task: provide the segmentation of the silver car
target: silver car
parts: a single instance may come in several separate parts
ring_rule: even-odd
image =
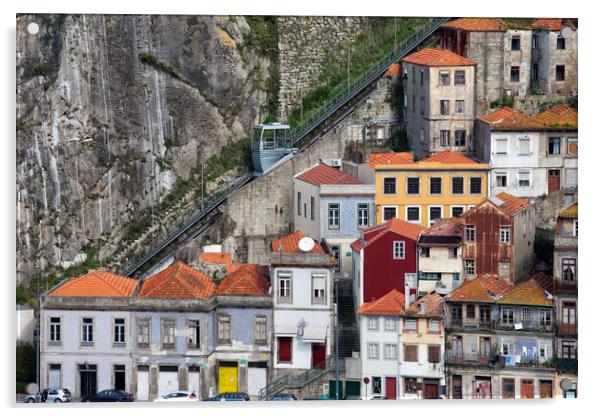
[[[62,388],[58,387],[51,387],[43,390],[34,395],[30,395],[26,397],[25,402],[30,403],[53,403],[70,402],[72,397],[71,392],[67,389]]]

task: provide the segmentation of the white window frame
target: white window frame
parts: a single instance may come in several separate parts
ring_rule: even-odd
[[[393,259],[396,260],[405,260],[405,241],[401,240],[397,240],[393,242]],[[399,254],[399,247],[401,247],[401,257]]]
[[[521,322],[531,322],[533,318],[532,309],[532,308],[526,306],[521,308]]]
[[[518,188],[528,188],[532,187],[532,172],[530,171],[518,171],[517,174],[517,180]],[[528,185],[522,185],[520,184],[521,180],[521,174],[525,174],[528,175]]]
[[[500,311],[500,317],[502,324],[511,325],[515,323],[514,312],[514,307],[502,307]],[[512,316],[511,322],[508,318],[510,318],[510,312]]]
[[[81,317],[81,345],[93,345],[94,341],[94,317]],[[91,320],[91,323],[85,323],[84,320]]]
[[[367,325],[367,329],[370,331],[379,331],[379,326],[380,328],[379,321],[380,321],[379,317],[369,316],[368,318]]]
[[[397,344],[393,343],[384,343],[384,348],[383,346],[384,351],[383,358],[384,356],[384,360],[397,360],[397,353],[398,347],[397,349]]]
[[[464,259],[464,271],[467,276],[475,276],[476,274],[476,260],[474,259]],[[469,268],[467,265],[467,262],[472,262],[472,273],[470,273],[468,272]]]
[[[293,275],[291,271],[283,271],[279,270],[276,274],[277,289],[277,300],[279,304],[293,304],[293,297],[292,293],[293,289],[292,281]],[[288,280],[288,288],[285,283],[284,292],[288,292],[288,296],[281,294],[281,281],[285,281]]]
[[[411,223],[420,224],[422,221],[422,217],[421,206],[419,205],[406,205],[405,208],[405,219],[406,221]],[[410,208],[418,208],[418,220],[410,220],[408,216],[408,209]]]
[[[326,305],[327,301],[327,281],[325,273],[312,273],[312,286],[311,290],[312,304]],[[320,279],[323,281],[323,289],[316,289],[316,280]],[[316,291],[318,292],[316,297]]]
[[[126,341],[126,319],[122,317],[118,317],[113,319],[113,345],[125,345]],[[116,320],[122,320],[123,323],[118,324]]]
[[[498,155],[507,155],[508,153],[508,138],[506,137],[496,137],[494,142],[495,144],[495,154]],[[500,142],[504,142],[505,144],[505,151],[503,152],[500,151]]]
[[[147,317],[137,317],[136,320],[136,345],[140,348],[149,348],[151,341],[151,319]],[[146,342],[141,342],[141,337],[146,337]],[[140,332],[142,328],[146,328],[146,334],[145,331]]]
[[[49,343],[52,345],[57,345],[61,344],[62,340],[61,336],[62,324],[62,316],[49,316]],[[56,318],[59,322],[51,322]]]
[[[443,206],[441,205],[429,205],[428,208],[428,222],[429,226],[433,224],[434,222],[431,217],[431,208],[439,208],[441,214],[439,218],[436,219],[442,219],[445,217],[444,214]]]
[[[404,317],[403,326],[403,330],[404,332],[408,332],[417,333],[418,331],[418,320],[416,319],[405,319]],[[409,323],[413,323],[413,328],[410,328],[407,324]]]
[[[327,226],[329,230],[339,230],[341,227],[341,203],[327,203]],[[330,213],[336,213],[336,216]],[[334,223],[336,218],[336,224]]]
[[[370,223],[370,203],[366,202],[358,202],[356,205],[356,223],[358,228],[361,229],[369,227]],[[364,219],[360,213],[365,213],[365,217]],[[360,206],[365,206],[365,208],[360,208]],[[363,222],[365,218],[365,223]]]
[[[380,358],[380,347],[379,343],[373,342],[368,342],[367,345],[367,358],[370,360],[379,360]]]
[[[396,205],[383,205],[382,208],[382,221],[389,221],[385,219],[385,209],[390,208],[396,209],[395,210],[395,216],[392,218],[398,218],[398,206]]]
[[[384,331],[389,332],[393,332],[397,331],[397,320],[394,318],[385,317],[387,318],[384,318]]]
[[[476,243],[477,238],[477,234],[476,232],[477,230],[476,225],[470,224],[466,224],[464,230],[464,242],[469,243]],[[472,232],[473,239],[469,240],[468,237],[468,232],[469,228]]]
[[[187,349],[191,349],[196,350],[200,349],[201,345],[201,320],[197,318],[188,318],[187,321],[188,336],[187,341]],[[195,344],[196,340],[196,331],[198,328],[198,345]],[[198,324],[196,325],[192,324],[195,322]]]
[[[502,261],[498,262],[498,270],[499,268],[498,275],[499,277],[505,279],[510,278],[512,272],[511,267],[511,262],[507,261]],[[504,274],[502,269],[503,267],[507,267],[507,275]]]
[[[462,214],[459,215],[462,215],[467,210],[464,205],[451,205],[450,208],[450,217],[453,218],[453,212],[454,208],[461,208],[462,210]]]
[[[506,171],[496,171],[495,174],[495,187],[502,188],[506,188],[508,185],[508,172]],[[498,177],[505,177],[505,185],[498,185]]]
[[[522,136],[524,137],[519,137],[517,142],[518,146],[517,153],[520,156],[526,156],[531,155],[532,151],[531,150],[531,138],[528,136]],[[525,152],[521,151],[521,143],[525,143],[526,142],[527,144],[527,148]]]
[[[574,237],[578,237],[578,219],[575,219],[573,222],[573,235]]]
[[[438,320],[432,319],[428,319],[427,324],[427,331],[430,333],[440,333],[441,331],[440,321]],[[437,327],[434,331],[431,327],[431,325],[432,323],[435,323]]]
[[[500,227],[500,243],[503,244],[510,244],[510,240],[511,230],[509,226],[504,226]]]

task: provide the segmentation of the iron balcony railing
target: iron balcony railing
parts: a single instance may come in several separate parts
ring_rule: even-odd
[[[447,351],[446,354],[446,362],[452,364],[460,364],[483,365],[495,365],[498,361],[498,356],[494,354],[468,353],[461,352]]]
[[[465,319],[461,320],[457,319],[446,319],[445,323],[446,327],[456,329],[461,329],[476,330],[474,329],[483,330],[491,330],[495,327],[492,321],[481,321],[477,319]]]
[[[502,331],[514,331],[537,332],[552,332],[555,330],[555,326],[550,322],[548,323],[537,320],[525,321],[517,321],[510,323],[499,320],[495,322],[495,329]]]
[[[555,361],[555,365],[557,370],[563,372],[577,373],[578,371],[578,360],[575,358],[556,358]]]
[[[293,145],[297,145],[304,137],[329,118],[338,110],[368,86],[382,76],[392,64],[398,62],[406,55],[419,45],[441,25],[450,19],[449,17],[441,17],[430,19],[416,30],[412,36],[404,40],[401,46],[391,52],[380,60],[371,68],[365,71],[354,80],[347,86],[341,89],[333,98],[326,102],[319,108],[300,126],[292,130],[291,134]]]

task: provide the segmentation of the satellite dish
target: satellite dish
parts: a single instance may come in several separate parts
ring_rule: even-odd
[[[564,390],[570,390],[575,388],[575,384],[572,380],[568,379],[565,378],[560,381],[560,387]]]
[[[299,241],[298,245],[299,249],[304,252],[308,252],[312,250],[314,248],[315,244],[314,240],[312,238],[308,237],[304,237]]]
[[[38,33],[39,31],[39,26],[37,23],[33,22],[31,22],[27,27],[27,29],[28,33],[34,35]]]
[[[561,30],[561,36],[564,38],[568,38],[572,37],[573,33],[574,33],[572,29],[568,26],[564,26]]]

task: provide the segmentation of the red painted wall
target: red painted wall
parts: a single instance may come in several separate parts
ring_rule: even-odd
[[[364,277],[363,279],[364,289],[363,298],[365,303],[379,298],[386,294],[394,288],[404,294],[405,277],[405,273],[416,273],[416,241],[392,232],[388,232],[364,249]],[[397,260],[393,259],[393,241],[405,241],[405,259],[401,260]]]

